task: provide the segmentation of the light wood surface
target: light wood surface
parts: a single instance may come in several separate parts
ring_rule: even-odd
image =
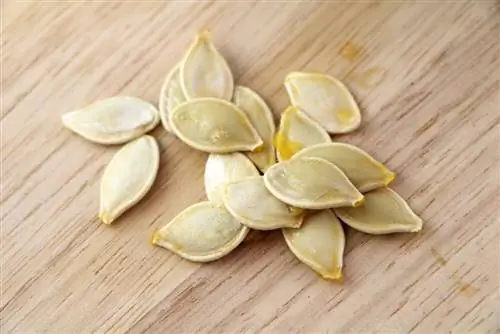
[[[230,333],[243,332],[287,333],[350,332],[407,333],[495,333],[499,327],[499,162],[499,7],[496,1],[347,2],[225,1],[20,1],[2,1],[1,81],[2,87],[1,192],[1,319],[2,333]],[[161,145],[161,169],[153,189],[143,201],[111,227],[99,223],[97,217],[100,174],[117,148],[92,145],[61,126],[60,114],[99,99],[119,94],[134,95],[156,103],[165,74],[180,58],[197,31],[210,28],[215,42],[233,69],[236,82],[253,88],[267,100],[277,117],[289,103],[281,81],[292,70],[314,70],[328,73],[344,80],[356,96],[364,116],[362,128],[352,134],[334,138],[361,146],[399,173],[394,187],[426,222],[423,232],[416,235],[370,236],[347,229],[344,284],[324,281],[291,254],[278,231],[258,235],[218,262],[204,265],[193,264],[149,243],[152,232],[187,206],[204,198],[202,172],[207,155],[189,148],[159,127],[152,132]]]

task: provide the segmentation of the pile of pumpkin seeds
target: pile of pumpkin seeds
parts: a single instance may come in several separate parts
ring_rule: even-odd
[[[90,141],[101,144],[125,144],[114,156],[105,170],[101,180],[99,217],[103,223],[110,224],[144,197],[154,183],[159,167],[159,149],[156,139],[146,134],[161,123],[166,130],[194,149],[209,153],[205,168],[204,178],[207,201],[195,204],[185,209],[153,235],[152,242],[192,261],[207,262],[223,257],[241,244],[251,229],[260,230],[281,229],[287,245],[295,256],[326,279],[338,279],[342,277],[343,257],[345,238],[341,222],[361,232],[372,234],[384,234],[400,232],[416,232],[422,229],[422,221],[399,195],[388,187],[395,174],[360,148],[346,143],[332,142],[330,135],[354,131],[361,124],[361,115],[356,102],[343,83],[325,74],[297,72],[290,73],[283,82],[292,104],[282,114],[277,131],[269,107],[257,93],[248,87],[234,85],[232,73],[226,61],[213,44],[208,33],[204,32],[197,36],[184,57],[167,75],[159,96],[159,110],[149,103],[134,97],[118,96],[98,101],[82,109],[63,114],[62,121],[66,127]]]

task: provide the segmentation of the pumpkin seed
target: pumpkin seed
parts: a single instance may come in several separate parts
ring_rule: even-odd
[[[216,205],[210,202],[200,202],[189,207],[183,211],[162,228],[154,233],[152,241],[153,244],[167,249],[186,259],[197,262],[209,262],[220,258],[229,253],[239,245],[245,238],[249,231],[249,228],[241,224],[222,207]]]
[[[212,98],[200,98],[185,102],[177,106],[173,111],[171,117],[171,123],[172,129],[178,137],[187,144],[201,151],[216,153],[228,153],[238,151],[253,151],[258,149],[263,145],[263,141],[258,135],[245,114],[237,107],[231,103],[220,99]]]
[[[264,175],[264,181],[267,188],[272,194],[280,200],[290,205],[306,209],[322,209],[345,206],[356,206],[361,204],[363,200],[363,196],[354,186],[340,169],[333,164],[325,160],[317,158],[298,158],[272,165]]]
[[[282,230],[286,242],[288,246],[298,259],[310,267],[325,279],[330,279],[334,280],[342,278],[343,258],[345,243],[345,236],[340,222],[334,214],[329,210],[324,210],[316,212],[311,212],[307,214],[301,227],[296,229],[292,228],[286,228]]]
[[[263,172],[271,165],[276,162],[275,149],[274,151],[273,140],[275,133],[275,126],[271,110],[269,108],[263,99],[255,92],[248,87],[240,86],[235,87],[233,102],[247,115],[251,123],[263,141],[263,145],[262,149],[255,152],[250,152],[246,153],[252,162]]]
[[[226,61],[217,50],[211,40],[210,34],[206,31],[197,35],[194,42],[190,47],[181,65],[180,71],[181,85],[185,95],[189,99],[204,97],[213,97],[223,99],[230,101],[233,94],[234,80],[230,69]]]
[[[186,98],[183,92],[182,88],[180,84],[180,68],[178,63],[168,74],[162,86],[159,98],[159,113],[161,121],[163,126],[168,132],[172,132],[170,125],[170,115],[174,108],[178,105],[186,101]]]
[[[320,144],[308,147],[296,154],[293,158],[310,157],[314,157],[326,160],[334,164],[341,169],[360,192],[365,192],[388,185],[395,177],[395,173],[391,172],[386,166],[376,160],[367,153],[359,148],[349,144],[335,142],[337,143],[328,143]]]
[[[406,202],[394,191],[389,188],[385,187],[366,193],[363,205],[355,208],[339,208],[334,210],[336,214],[341,220],[354,229],[370,234],[387,234],[401,232],[419,232],[422,228],[422,220],[414,213]]]
[[[304,214],[304,210],[291,207],[280,201],[269,192],[265,186],[262,176],[254,176],[229,183],[225,188],[223,198],[224,204],[227,210],[243,224],[253,229],[262,230],[269,230],[287,227],[298,228],[302,223]]]
[[[118,144],[127,142],[133,139],[137,138],[153,129],[159,122],[159,117],[158,112],[154,106],[147,102],[138,98],[125,96],[118,96],[97,101],[82,109],[65,113],[62,117],[63,124],[69,129],[90,141],[101,144]]]
[[[292,104],[301,109],[322,126],[331,134],[344,133],[350,132],[358,128],[361,122],[361,116],[359,108],[352,95],[344,84],[338,80],[328,75],[317,73],[293,72],[285,78],[285,86]]]
[[[223,205],[222,195],[223,190],[227,183],[241,179],[246,177],[259,175],[259,172],[249,159],[243,154],[236,152],[237,153],[225,154],[210,154],[206,163],[204,177],[205,189],[207,197],[212,203],[219,205]]]
[[[156,177],[159,166],[159,148],[155,139],[151,136],[145,135],[123,146],[115,155],[107,166],[102,176],[100,188],[100,204],[99,217],[103,223],[110,224],[124,212],[130,208],[142,199],[150,189]]]
[[[330,142],[331,140],[328,134],[320,125],[315,122],[299,109],[295,107],[290,106],[282,113],[278,133],[276,134],[274,144],[275,144],[277,156],[279,161],[284,161],[289,159],[296,153],[306,147],[320,143]]]

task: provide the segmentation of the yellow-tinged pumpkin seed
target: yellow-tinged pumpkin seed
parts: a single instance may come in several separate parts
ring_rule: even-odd
[[[170,125],[177,137],[192,147],[202,151],[214,153],[228,153],[238,151],[253,151],[259,149],[264,143],[252,126],[249,120],[243,111],[233,104],[224,100],[213,98],[200,98],[187,101],[177,106],[172,112]]]
[[[181,65],[180,71],[181,85],[187,99],[191,99],[205,97],[211,97],[218,98],[230,101],[233,95],[234,81],[231,71],[226,61],[218,51],[212,42],[210,34],[206,31],[197,35],[194,42],[190,47]]]
[[[412,210],[403,198],[390,188],[384,187],[366,193],[363,205],[355,208],[338,208],[334,210],[336,215],[345,223],[351,227],[362,232],[370,234],[387,234],[401,232],[419,232],[422,228],[422,221]]]
[[[276,162],[275,150],[273,144],[273,140],[275,133],[275,126],[271,110],[262,98],[255,92],[249,88],[244,86],[235,86],[233,101],[247,115],[251,123],[263,141],[263,148],[255,152],[248,152],[247,155],[259,169],[260,171],[264,172],[270,166]]]
[[[316,212],[311,212],[307,214],[301,227],[299,228],[286,228],[282,230],[286,242],[291,251],[295,254],[298,259],[310,267],[325,279],[337,280],[342,278],[343,258],[345,243],[345,236],[340,222],[334,214],[329,210],[323,210]]]
[[[178,63],[167,75],[160,92],[159,101],[159,113],[162,124],[165,129],[171,133],[170,118],[171,113],[176,106],[186,101],[186,98],[182,89],[180,82],[180,67]]]
[[[352,95],[344,84],[338,80],[330,76],[318,73],[292,72],[285,78],[285,86],[292,104],[301,109],[322,126],[331,134],[344,133],[350,132],[358,128],[361,122],[361,114],[358,106]]]
[[[281,201],[293,206],[306,209],[322,209],[346,206],[359,206],[363,201],[363,196],[354,186],[340,169],[333,164],[325,160],[317,158],[297,158],[285,162],[281,162],[270,167],[264,175],[264,181],[268,190]]]
[[[150,189],[156,177],[159,166],[159,148],[155,139],[151,136],[145,135],[123,146],[115,155],[107,166],[102,176],[100,188],[100,204],[99,217],[103,223],[110,224],[124,212],[130,208],[142,199]]]
[[[238,152],[228,154],[210,154],[208,158],[205,166],[204,181],[207,198],[213,203],[217,205],[223,205],[222,194],[227,183],[251,176],[259,175],[258,171],[251,161],[244,155]]]
[[[395,179],[395,174],[380,162],[376,160],[363,150],[352,145],[344,143],[335,142],[320,144],[308,147],[296,154],[293,158],[314,157],[324,159],[334,164],[342,170],[358,190],[363,193],[375,189],[386,186]]]
[[[227,210],[243,224],[253,229],[262,230],[271,230],[286,227],[296,228],[301,226],[305,211],[301,209],[292,207],[280,201],[268,191],[264,184],[263,176],[254,176],[229,183],[225,188],[223,196],[224,204]]]
[[[228,254],[240,244],[245,238],[249,231],[249,228],[241,224],[224,208],[207,201],[194,204],[183,211],[163,227],[154,233],[152,241],[153,244],[167,249],[188,260],[198,262],[207,262],[216,260]]]
[[[126,96],[118,96],[97,101],[84,108],[66,113],[62,117],[63,124],[69,129],[90,141],[101,144],[119,144],[124,143],[139,137],[153,129],[160,122],[159,114],[156,108],[149,103],[139,98]]]
[[[290,106],[282,113],[279,128],[274,140],[274,144],[276,148],[276,153],[279,161],[284,161],[289,159],[296,153],[306,147],[320,143],[331,142],[330,136],[328,134],[322,127],[310,118],[303,112],[297,108]]]

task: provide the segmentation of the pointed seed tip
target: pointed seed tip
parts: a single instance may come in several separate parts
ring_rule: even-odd
[[[104,212],[100,212],[98,216],[98,217],[101,221],[103,223],[107,225],[109,225],[111,224],[113,220],[105,213]]]
[[[387,185],[396,179],[396,173],[392,172],[393,171],[388,171],[387,175],[385,179],[385,185]]]
[[[353,207],[357,207],[362,205],[365,201],[365,197],[364,196],[354,202],[353,205]]]
[[[343,284],[344,282],[344,277],[341,271],[339,275],[336,279],[335,278],[336,283]]]
[[[264,142],[261,140],[259,144],[255,145],[253,149],[252,148],[251,152],[259,152],[263,151],[264,147]]]
[[[204,29],[197,35],[197,39],[199,40],[208,41],[206,40],[211,40],[211,34],[209,30],[208,29]]]
[[[341,283],[342,284],[344,280],[342,272],[342,268],[336,268],[336,270],[334,272],[328,273],[321,275],[324,279],[337,281],[337,283]]]
[[[61,120],[63,124],[63,125],[67,125],[68,123],[67,124],[70,114],[73,112],[67,112],[61,115]]]
[[[151,241],[152,244],[154,245],[158,245],[158,243],[161,238],[160,233],[157,231],[155,231],[152,236]]]
[[[423,225],[421,221],[420,224],[411,230],[410,232],[414,233],[418,233],[422,231]]]

